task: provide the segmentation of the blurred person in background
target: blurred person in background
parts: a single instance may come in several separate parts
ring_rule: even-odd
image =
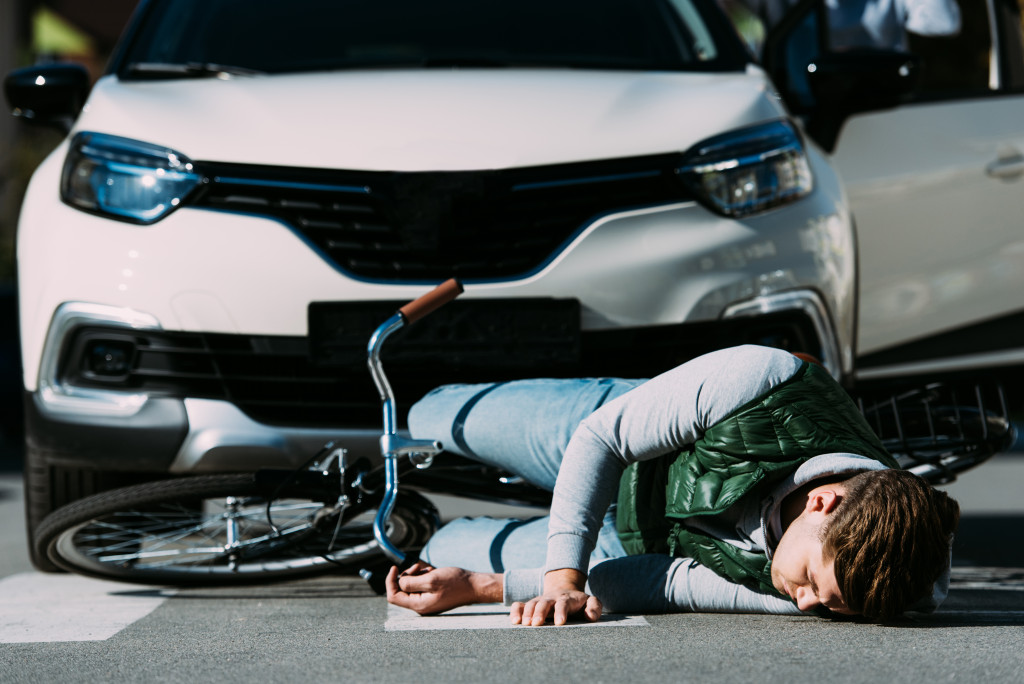
[[[961,28],[961,12],[956,0],[823,0],[828,11],[830,46],[834,49],[843,49],[869,47],[904,51],[908,50],[907,33],[931,37],[956,36]],[[767,28],[775,26],[791,8],[797,4],[798,0],[741,0],[744,5],[762,20]]]

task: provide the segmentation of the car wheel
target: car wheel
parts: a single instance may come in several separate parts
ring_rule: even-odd
[[[54,503],[54,493],[51,481],[51,469],[40,450],[26,443],[24,455],[24,494],[26,529],[30,559],[34,567],[43,572],[60,572],[58,568],[47,559],[38,555],[34,549],[35,531],[41,521],[60,505]]]
[[[30,560],[35,568],[44,572],[63,572],[58,567],[35,551],[36,532],[40,522],[55,510],[73,501],[116,487],[137,482],[141,479],[138,475],[126,473],[109,473],[86,469],[61,467],[52,463],[52,452],[48,452],[33,444],[33,440],[28,436],[25,444],[23,474],[26,529]]]

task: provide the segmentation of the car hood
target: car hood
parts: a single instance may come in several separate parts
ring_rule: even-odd
[[[751,67],[747,73],[654,73],[550,70],[456,70],[376,71],[152,81],[121,81],[110,75],[98,81],[75,128],[113,134],[166,146],[194,160],[313,167],[408,171],[500,168],[641,155],[683,150],[710,135],[784,115],[761,70]]]

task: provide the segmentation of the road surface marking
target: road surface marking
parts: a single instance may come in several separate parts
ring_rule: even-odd
[[[967,566],[952,567],[950,590],[969,589],[1024,591],[1024,569],[1018,568]]]
[[[152,612],[170,596],[173,592],[87,578],[79,576],[31,572],[13,575],[0,580],[0,643],[72,642],[105,640]]]
[[[461,607],[436,616],[420,616],[413,611],[389,604],[385,626],[385,631],[442,630],[462,629],[467,630],[496,629],[524,629],[509,623],[508,607],[498,604],[481,604]],[[597,623],[577,622],[556,629],[573,628],[620,627],[650,626],[644,617],[638,616],[611,615],[605,614]],[[555,629],[554,625],[547,625],[545,629]]]

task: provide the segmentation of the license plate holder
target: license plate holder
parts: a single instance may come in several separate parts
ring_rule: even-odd
[[[538,298],[459,299],[393,334],[383,346],[382,357],[389,365],[430,365],[432,370],[453,369],[530,370],[532,374],[571,370],[580,362],[580,305],[577,299]],[[404,301],[312,302],[308,308],[309,351],[311,361],[315,366],[326,369],[356,368],[361,374],[366,368],[367,345],[373,330],[398,310]]]

